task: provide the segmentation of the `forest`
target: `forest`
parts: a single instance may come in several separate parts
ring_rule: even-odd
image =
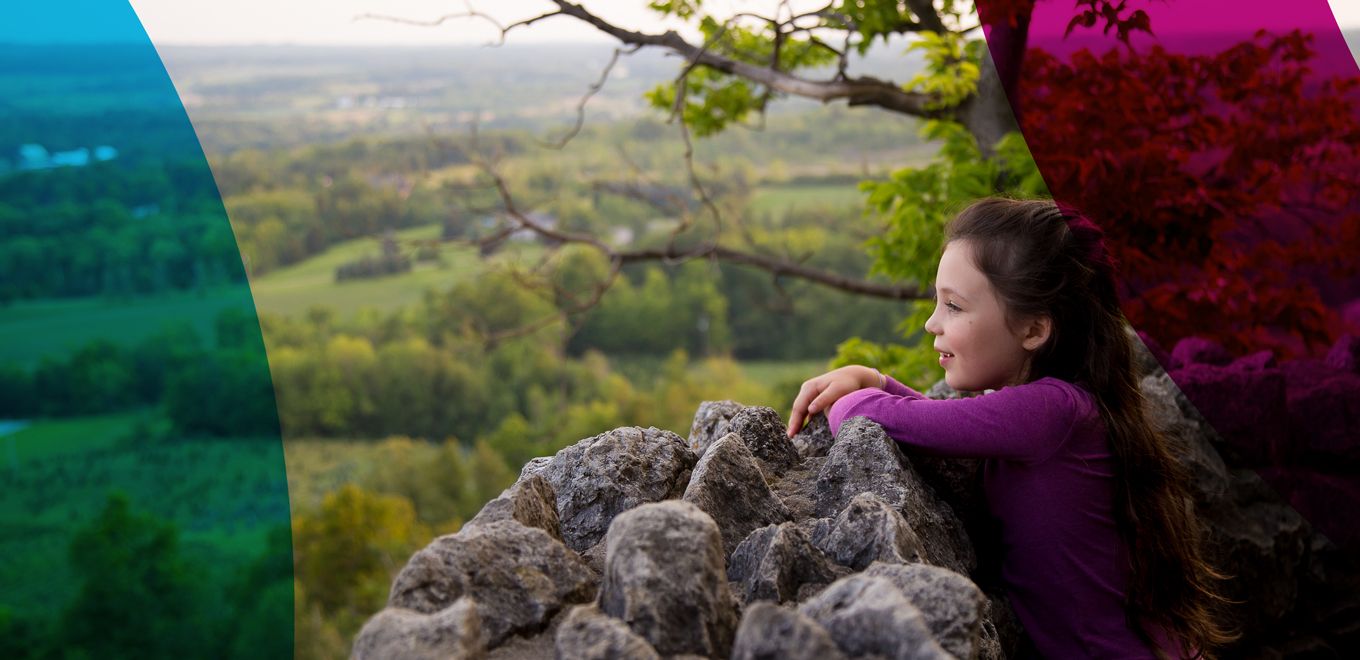
[[[14,109],[30,129],[0,128],[0,440],[8,454],[1,549],[0,656],[182,657],[206,636],[222,658],[290,649],[272,626],[293,616],[297,658],[343,658],[359,625],[382,606],[394,570],[435,535],[452,532],[516,478],[523,462],[619,425],[659,426],[684,435],[699,401],[724,398],[784,411],[803,379],[849,361],[873,365],[922,390],[939,376],[929,342],[918,342],[944,220],[964,201],[992,193],[1074,199],[1101,218],[1126,272],[1128,318],[1165,341],[1198,333],[1238,354],[1257,347],[1296,357],[1330,344],[1340,330],[1338,294],[1309,281],[1320,268],[1350,278],[1357,215],[1345,193],[1355,149],[1330,143],[1328,130],[1354,130],[1354,118],[1330,112],[1355,95],[1355,81],[1310,81],[1308,38],[1264,33],[1213,54],[1150,50],[1121,60],[1116,41],[1068,60],[1039,51],[1026,58],[1021,100],[1051,113],[1024,136],[963,109],[1006,97],[980,75],[982,42],[940,25],[912,47],[870,48],[898,29],[862,15],[861,71],[909,83],[885,93],[913,112],[798,101],[765,106],[777,96],[709,68],[677,80],[677,61],[643,54],[585,110],[576,110],[611,48],[509,48],[484,69],[469,68],[469,52],[243,48],[167,49],[164,56],[212,171],[183,140],[159,129],[164,103],[127,92],[140,78],[112,74],[137,56],[108,57],[95,81],[77,79],[72,53],[0,51],[0,72],[23,94]],[[838,63],[815,47],[780,51],[757,31],[704,25],[715,48],[697,55],[825,73]],[[903,295],[866,296],[722,259],[686,230],[697,227],[724,246]],[[119,158],[85,167],[24,170],[16,154],[27,143],[64,150],[106,143],[117,127]],[[1092,88],[1127,67],[1157,73],[1101,98],[1098,110],[1054,102],[1055,90]],[[1252,243],[1232,231],[1237,216],[1268,226],[1321,232]],[[1289,218],[1270,200],[1312,189],[1323,191],[1309,216]],[[32,102],[64,84],[86,96],[53,115]],[[1149,162],[1171,162],[1163,177],[1130,196],[1124,187]],[[1105,19],[1125,47],[1141,21],[1111,7]],[[654,9],[697,21],[698,2],[661,2]],[[1148,132],[1147,118],[1196,122],[1197,130]],[[1190,79],[1204,84],[1182,107],[1143,103],[1178,98]],[[998,25],[1020,3],[994,3],[989,20]],[[921,27],[909,10],[890,2],[893,19]],[[610,260],[619,251],[683,256]],[[550,234],[597,237],[596,243],[552,241]],[[550,231],[515,232],[527,218]],[[1284,274],[1298,287],[1263,286]]]

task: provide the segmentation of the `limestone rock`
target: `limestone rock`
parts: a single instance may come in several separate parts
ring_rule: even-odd
[[[837,563],[858,571],[863,570],[875,561],[895,563],[921,562],[927,560],[920,540],[902,515],[873,493],[862,493],[854,498],[830,524],[819,524],[813,528],[812,543]]]
[[[663,656],[689,653],[712,657],[728,657],[739,618],[734,597],[730,590],[723,565],[721,534],[712,518],[690,502],[671,500],[641,505],[616,517],[607,534],[607,563],[599,600],[601,611],[624,622]]]
[[[431,614],[453,605],[460,597],[469,596],[476,601],[486,648],[496,647],[510,634],[537,631],[564,605],[591,600],[596,595],[596,576],[580,557],[541,529],[524,526],[513,521],[503,520],[467,528],[456,534],[439,537],[415,554],[394,580],[388,602],[389,606]]]
[[[728,400],[706,401],[699,403],[686,444],[697,457],[702,457],[711,444],[729,433],[729,420],[745,408],[742,404]]]
[[[835,440],[824,414],[819,413],[812,416],[795,436],[792,441],[796,450],[803,459],[826,456]]]
[[[561,534],[558,518],[555,494],[548,482],[537,474],[530,474],[505,490],[495,499],[489,502],[470,520],[464,524],[464,528],[501,520],[513,520],[527,526],[542,529],[559,541],[563,540]]]
[[[922,542],[928,561],[966,575],[976,568],[976,556],[962,523],[949,506],[938,498],[878,424],[861,415],[845,421],[839,430],[837,439],[820,470],[817,481],[818,496],[816,514],[823,517],[836,516],[857,495],[868,492],[877,495],[891,507],[899,511]]]
[[[848,657],[839,649],[826,630],[806,616],[794,611],[766,602],[758,602],[747,608],[738,629],[731,660],[840,660]]]
[[[772,479],[781,475],[798,464],[801,459],[796,448],[786,434],[786,424],[774,409],[762,406],[754,406],[745,408],[732,417],[729,423],[728,432],[738,434],[759,463],[766,476]]]
[[[967,659],[976,657],[980,647],[983,615],[987,608],[987,601],[982,591],[968,578],[947,569],[923,564],[907,564],[875,562],[864,571],[864,575],[882,577],[891,581],[921,612],[929,629],[942,648],[958,658]]]
[[[538,473],[548,481],[556,494],[559,520],[566,545],[577,552],[583,552],[603,539],[614,517],[641,504],[679,497],[689,482],[690,474],[697,460],[683,439],[671,432],[655,428],[623,427],[578,442],[558,452]]]
[[[647,641],[633,633],[626,624],[601,612],[595,604],[574,606],[557,629],[555,641],[555,656],[560,660],[612,660],[616,659],[659,660],[660,657]]]
[[[351,651],[351,660],[479,660],[487,654],[482,641],[481,624],[478,609],[471,598],[462,597],[448,607],[431,614],[426,614],[402,608],[386,608],[371,618],[358,633]]]
[[[803,585],[827,585],[850,571],[836,569],[822,552],[813,546],[805,532],[790,522],[758,528],[739,544],[729,560],[727,575],[729,580],[740,585],[744,602],[749,603],[759,600],[785,602],[798,599]]]
[[[724,561],[744,538],[757,528],[785,521],[789,518],[789,511],[772,493],[756,460],[739,435],[730,433],[713,444],[696,465],[682,499],[695,505],[712,517],[721,530]]]
[[[946,659],[951,657],[937,642],[930,631],[921,612],[887,578],[855,574],[839,580],[799,607],[798,611],[824,627],[841,650],[853,658],[873,654],[892,660]]]

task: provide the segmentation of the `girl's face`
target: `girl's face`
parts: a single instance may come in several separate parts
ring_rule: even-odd
[[[1030,355],[1048,336],[1048,319],[1027,322],[1019,331],[1010,328],[1006,322],[1004,309],[986,276],[973,265],[971,244],[962,238],[948,243],[941,257],[935,282],[937,294],[935,310],[925,324],[925,330],[935,336],[934,347],[940,354],[940,363],[945,372],[946,383],[957,391],[978,391],[1025,383]]]

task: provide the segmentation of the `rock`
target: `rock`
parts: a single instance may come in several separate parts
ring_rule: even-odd
[[[1186,417],[1182,412],[1182,395],[1168,374],[1164,373],[1145,377],[1141,381],[1146,417],[1151,425],[1170,443],[1172,452],[1191,475],[1191,489],[1198,505],[1202,506],[1219,500],[1227,494],[1229,487],[1228,469],[1219,454],[1211,446],[1203,423]]]
[[[805,460],[811,457],[825,457],[835,440],[825,415],[821,413],[817,413],[810,418],[792,440],[795,448],[801,458]]]
[[[399,608],[388,608],[379,612],[366,623],[356,637],[351,652],[351,660],[446,660],[455,659],[476,660],[486,657],[486,649],[482,642],[481,622],[476,605],[471,598],[461,597],[448,607],[430,614]]]
[[[982,640],[980,646],[979,658],[998,660],[1015,657],[1023,645],[1030,644],[1027,635],[1010,605],[1004,597],[996,595],[988,595],[986,612],[984,613],[982,627]]]
[[[818,525],[813,531],[812,543],[834,561],[857,571],[864,569],[876,561],[895,563],[921,562],[926,560],[921,541],[902,515],[873,493],[862,493],[851,500],[830,525]]]
[[[721,530],[724,561],[744,538],[757,528],[785,521],[789,518],[789,511],[772,493],[756,460],[739,435],[730,433],[713,444],[695,466],[689,484],[682,499],[695,505],[712,517]]]
[[[697,459],[680,437],[673,433],[655,428],[623,427],[578,442],[558,452],[538,473],[548,481],[556,494],[558,514],[564,540],[572,550],[583,552],[603,539],[614,516],[643,504],[678,497],[683,493]]]
[[[1251,469],[1232,470],[1229,496],[1206,506],[1200,512],[1202,524],[1208,535],[1208,547],[1215,566],[1233,578],[1220,584],[1222,591],[1229,598],[1246,601],[1245,606],[1235,607],[1240,623],[1249,635],[1269,630],[1292,612],[1297,604],[1299,580],[1308,573],[1312,531],[1310,526],[1296,511],[1279,501],[1278,495]]]
[[[1336,471],[1344,470],[1353,474],[1355,469],[1360,467],[1360,388],[1360,376],[1352,371],[1339,371],[1314,361],[1296,361],[1284,370],[1287,386],[1286,406],[1288,411],[1289,443],[1288,459],[1290,463],[1327,466]]]
[[[766,602],[758,602],[746,609],[737,632],[731,660],[839,660],[847,657],[839,648],[826,630],[806,616],[794,611]]]
[[[530,459],[521,470],[519,479],[522,480],[530,475],[537,474],[543,470],[551,461],[553,457],[549,456],[543,456]]]
[[[602,575],[604,571],[606,555],[606,544],[603,539],[580,555],[590,568],[598,575]]]
[[[798,599],[802,587],[807,584],[826,585],[849,572],[843,569],[838,571],[821,551],[814,547],[805,532],[790,522],[758,528],[739,544],[729,560],[727,574],[728,580],[740,585],[744,602],[749,603],[759,600],[785,602]]]
[[[1280,369],[1270,368],[1260,369],[1241,364],[1218,366],[1203,364],[1191,364],[1172,373],[1171,377],[1187,398],[1211,425],[1222,442],[1219,451],[1231,453],[1232,462],[1256,467],[1278,463],[1288,434],[1284,375]]]
[[[1234,359],[1220,344],[1208,339],[1197,337],[1186,337],[1177,342],[1172,351],[1173,358],[1183,366],[1198,364],[1221,366],[1229,364]]]
[[[976,567],[976,556],[962,523],[950,508],[934,494],[879,425],[860,415],[845,421],[818,475],[816,515],[824,517],[836,516],[858,494],[872,492],[902,514],[913,532],[921,539],[927,561],[969,575]]]
[[[781,475],[801,461],[801,457],[786,433],[787,426],[774,409],[762,406],[745,408],[732,417],[729,423],[728,432],[739,435],[759,463],[766,476],[772,479]]]
[[[1353,374],[1360,374],[1360,337],[1349,334],[1343,334],[1329,351],[1325,359],[1325,364],[1332,369]]]
[[[700,403],[693,420],[687,442],[687,445],[697,458],[703,456],[711,444],[730,432],[728,427],[730,419],[746,408],[742,404],[728,400],[706,401]]]
[[[929,565],[874,562],[862,573],[867,576],[883,577],[891,581],[921,612],[930,631],[943,649],[958,658],[975,658],[980,649],[983,615],[987,608],[987,601],[982,591],[968,578],[947,569]]]
[[[944,659],[952,657],[934,639],[920,611],[887,578],[855,574],[837,581],[800,607],[798,611],[824,627],[841,650],[852,658],[873,654],[892,660],[923,659]]]
[[[529,527],[541,528],[559,541],[563,541],[560,530],[555,494],[548,482],[539,475],[531,473],[503,491],[497,498],[489,502],[470,520],[464,524],[464,528],[501,520],[512,520]]]
[[[1134,361],[1141,376],[1155,375],[1160,372],[1174,369],[1181,366],[1156,340],[1146,333],[1141,331],[1133,332],[1129,327],[1131,346],[1134,351]]]
[[[820,497],[817,484],[818,476],[826,458],[813,456],[807,458],[798,466],[789,470],[771,486],[771,490],[784,504],[789,511],[792,520],[802,520],[816,515],[817,501]]]
[[[574,606],[557,629],[555,641],[555,657],[561,660],[612,660],[616,659],[659,660],[660,657],[647,641],[633,633],[625,623],[602,613],[595,604]]]
[[[739,617],[724,569],[721,534],[716,521],[690,502],[674,500],[641,505],[616,517],[607,532],[607,563],[599,600],[601,611],[626,623],[632,631],[648,641],[657,652],[663,655],[690,653],[711,657],[728,657]]]
[[[509,634],[538,631],[564,605],[591,600],[596,595],[596,576],[580,557],[542,530],[506,520],[468,527],[456,534],[439,537],[415,554],[394,580],[388,602],[389,606],[430,614],[448,607],[464,595],[474,599],[482,619],[482,632],[486,648],[497,647]]]

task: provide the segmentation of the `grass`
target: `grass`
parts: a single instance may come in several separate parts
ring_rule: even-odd
[[[485,266],[475,247],[448,244],[441,248],[444,264],[417,263],[411,272],[375,278],[335,282],[334,273],[339,266],[367,255],[379,254],[379,241],[373,238],[361,238],[337,244],[306,260],[252,279],[251,286],[257,308],[262,313],[293,315],[304,313],[310,306],[323,305],[336,309],[342,316],[349,316],[363,308],[372,308],[384,312],[391,312],[418,302],[428,289],[444,290],[476,276]],[[505,246],[493,259],[527,259],[542,253],[539,246],[512,243]],[[405,242],[438,238],[441,230],[437,224],[403,230],[396,233],[397,240]]]
[[[96,339],[105,339],[121,345],[132,345],[161,330],[165,325],[187,322],[206,340],[213,339],[215,318],[221,310],[232,307],[250,310],[251,301],[244,286],[234,286],[199,293],[179,292],[152,297],[124,299],[106,298],[47,299],[17,302],[0,308],[0,364],[10,361],[29,368],[46,356],[62,357]]]
[[[131,431],[142,414],[133,412],[85,417],[44,420],[38,420],[8,436],[0,437],[0,447],[5,447],[7,466],[10,470],[20,469],[27,461],[110,448]]]
[[[818,207],[830,207],[838,209],[862,209],[865,196],[854,184],[833,184],[799,185],[789,184],[787,185],[763,185],[758,187],[752,197],[748,212],[753,215],[768,213],[777,221],[793,208]]]

